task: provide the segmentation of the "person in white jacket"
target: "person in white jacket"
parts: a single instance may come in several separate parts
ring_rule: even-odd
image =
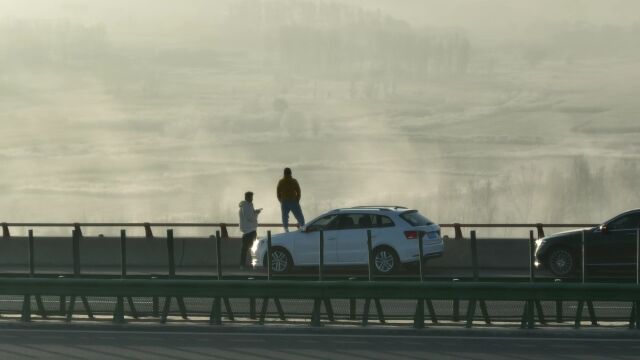
[[[239,203],[239,226],[242,233],[242,246],[240,258],[240,269],[243,270],[247,264],[247,254],[254,241],[257,237],[257,229],[258,223],[257,219],[262,209],[254,209],[253,200],[253,192],[249,191],[245,193],[245,200]]]

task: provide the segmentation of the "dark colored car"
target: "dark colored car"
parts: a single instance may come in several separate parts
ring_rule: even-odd
[[[566,277],[581,271],[582,251],[582,238],[584,232],[585,252],[585,263],[587,270],[625,271],[636,270],[638,231],[640,225],[640,209],[635,209],[618,215],[598,226],[591,228],[572,230],[551,235],[538,240],[535,254],[536,258],[536,266],[545,268],[555,275],[561,277]]]

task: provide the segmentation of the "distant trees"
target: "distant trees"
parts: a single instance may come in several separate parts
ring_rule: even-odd
[[[58,67],[62,66],[81,67],[102,61],[109,48],[105,28],[101,26],[86,26],[62,22],[36,21],[5,21],[0,23],[0,50],[3,66],[53,66]]]
[[[280,66],[291,72],[326,79],[356,79],[371,83],[370,86],[389,94],[395,92],[395,81],[399,78],[423,78],[438,74],[464,74],[468,69],[471,53],[470,43],[464,33],[454,30],[416,30],[407,23],[384,15],[379,12],[369,11],[356,7],[327,2],[297,1],[284,0],[257,2],[249,0],[232,1],[225,25],[232,26],[235,35],[239,41],[248,41],[246,35],[251,32],[238,28],[244,26],[254,30],[254,40],[258,36],[264,45],[258,50],[271,51]]]

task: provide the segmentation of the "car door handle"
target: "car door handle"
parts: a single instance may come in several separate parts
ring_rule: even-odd
[[[327,238],[327,240],[335,240],[338,238],[334,237],[329,237],[331,238]]]

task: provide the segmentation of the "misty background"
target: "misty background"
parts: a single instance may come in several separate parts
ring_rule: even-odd
[[[640,103],[640,2],[633,0],[215,0],[91,0],[0,0],[0,222],[60,221],[182,221],[237,222],[237,204],[247,190],[255,191],[255,206],[265,208],[260,221],[280,222],[280,210],[274,189],[285,165],[291,167],[303,190],[302,206],[307,220],[335,207],[391,203],[417,208],[436,222],[599,222],[623,210],[640,207]]]

